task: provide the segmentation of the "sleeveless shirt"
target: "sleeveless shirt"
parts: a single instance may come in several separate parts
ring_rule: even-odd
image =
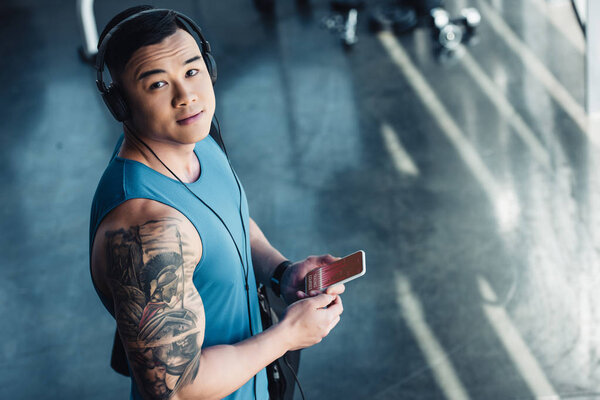
[[[193,283],[202,299],[206,323],[202,348],[220,344],[234,344],[251,336],[248,318],[247,294],[250,298],[251,317],[254,334],[260,333],[262,329],[255,277],[251,256],[249,232],[249,213],[246,195],[240,182],[240,192],[225,154],[210,135],[196,144],[194,150],[200,164],[200,178],[186,185],[215,211],[229,228],[246,264],[242,265],[233,241],[223,224],[214,213],[196,198],[178,181],[160,173],[142,163],[116,156],[123,140],[123,134],[98,185],[92,204],[90,227],[90,255],[96,231],[104,217],[117,206],[130,199],[143,198],[160,202],[177,210],[191,222],[199,234],[202,244],[202,256],[193,273]],[[268,400],[266,369],[262,369],[256,376],[225,399],[229,400],[254,399],[254,380],[255,378],[257,399]],[[114,316],[112,300],[105,297],[94,283],[94,287],[107,310]],[[141,399],[135,380],[132,375],[131,399]],[[249,294],[245,291],[244,268],[248,268]],[[240,206],[244,222],[243,226],[240,218]]]

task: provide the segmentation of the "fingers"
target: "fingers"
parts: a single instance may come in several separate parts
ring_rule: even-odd
[[[339,295],[345,292],[345,285],[343,284],[338,284],[330,287],[326,289],[325,293],[330,295],[335,296]],[[307,294],[303,292],[297,292],[298,296],[299,298],[312,297],[317,296],[322,293],[324,293],[319,290],[312,290]],[[301,297],[298,293],[302,293],[302,297]]]
[[[325,254],[327,255],[322,255],[317,258],[318,263],[323,265],[331,263],[341,259],[340,257],[335,257],[329,254]]]
[[[297,291],[296,294],[297,298],[300,299],[308,298],[310,296],[303,291]]]
[[[341,297],[337,296],[333,303],[327,308],[327,312],[329,313],[333,313],[334,317],[330,324],[329,325],[327,330],[327,334],[338,324],[341,319],[341,315],[343,311],[343,307]]]
[[[316,297],[320,295],[325,294],[329,295],[333,299],[335,298],[336,294],[332,294],[323,292],[319,290],[312,290],[308,292],[310,293],[306,293],[303,291],[296,291],[295,295],[297,296],[298,300]]]
[[[326,293],[332,295],[339,295],[345,292],[345,285],[343,284],[337,284],[327,288]]]
[[[316,308],[322,308],[326,307],[333,302],[334,302],[335,298],[334,296],[326,294],[320,294],[310,298],[310,302],[311,300]]]
[[[335,315],[341,315],[343,311],[343,304],[340,296],[335,296],[335,298],[332,303],[331,302],[327,308],[327,312],[332,314]]]
[[[303,292],[304,296],[314,297],[324,293],[335,297],[344,293],[345,291],[345,286],[342,284],[338,285],[335,285],[328,288],[327,288],[325,292],[324,292],[320,290],[312,290],[307,294]]]
[[[330,323],[327,330],[327,334],[329,334],[332,329],[340,322],[341,318],[339,315]]]
[[[341,259],[340,257],[336,257],[329,254],[325,254],[325,255],[316,256],[312,255],[306,258],[307,263],[311,265],[311,269],[315,267],[323,266],[331,263]]]

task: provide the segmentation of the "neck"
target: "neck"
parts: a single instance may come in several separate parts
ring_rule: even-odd
[[[177,175],[178,178],[187,183],[193,182],[197,180],[200,174],[200,165],[194,151],[195,144],[182,144],[169,141],[163,141],[145,137],[133,132],[125,125],[125,138],[119,152],[120,157],[134,160],[142,163],[162,174],[170,178],[176,179],[168,169]]]

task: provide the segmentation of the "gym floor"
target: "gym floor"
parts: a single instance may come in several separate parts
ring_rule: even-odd
[[[232,161],[248,194],[251,214],[274,245],[292,260],[323,252],[341,256],[362,248],[367,253],[367,275],[347,285],[342,321],[322,343],[302,352],[300,379],[307,399],[595,399],[600,397],[600,309],[595,302],[600,275],[600,158],[598,137],[587,125],[584,110],[584,40],[568,2],[536,0],[448,0],[451,15],[468,6],[478,7],[483,17],[477,43],[452,60],[437,57],[427,28],[399,36],[370,33],[367,24],[368,9],[359,13],[358,44],[346,53],[336,36],[322,27],[322,19],[331,14],[326,0],[312,0],[304,7],[292,0],[278,0],[274,17],[263,17],[249,0],[147,1],[184,12],[199,22],[211,44],[218,64],[217,111]],[[0,397],[14,399],[127,399],[130,381],[108,368],[114,324],[92,289],[88,266],[88,229],[90,204],[97,183],[121,131],[104,106],[96,90],[94,69],[79,60],[76,50],[81,43],[74,1],[6,0],[0,4],[2,69],[0,157],[0,252],[4,254],[0,276]],[[114,14],[138,2],[109,0],[94,5],[99,31]]]

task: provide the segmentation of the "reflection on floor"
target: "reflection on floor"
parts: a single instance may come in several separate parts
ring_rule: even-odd
[[[365,249],[369,268],[366,276],[347,285],[342,322],[320,345],[303,351],[300,378],[308,399],[515,399],[600,398],[597,286],[600,282],[599,248],[600,238],[600,133],[588,127],[584,111],[584,41],[567,2],[535,0],[448,0],[451,13],[465,6],[478,6],[483,18],[477,45],[464,49],[462,57],[443,63],[436,60],[429,34],[424,27],[404,36],[368,33],[365,13],[359,14],[359,43],[346,54],[335,37],[320,26],[329,11],[327,1],[312,0],[307,8],[291,0],[279,0],[274,18],[263,18],[248,0],[152,2],[180,10],[198,20],[209,40],[218,63],[217,110],[231,158],[248,194],[252,215],[274,245],[292,260],[323,252],[342,255]],[[128,397],[129,381],[108,368],[114,322],[104,311],[92,289],[88,269],[87,228],[91,196],[121,129],[104,108],[97,93],[92,69],[78,60],[76,50],[80,41],[74,5],[64,1],[7,1],[0,5],[4,88],[0,110],[2,122],[0,173],[5,187],[0,195],[3,266],[0,279],[2,397],[17,399],[42,398],[102,399]],[[107,1],[96,4],[97,26],[102,27],[112,15],[135,2]]]

